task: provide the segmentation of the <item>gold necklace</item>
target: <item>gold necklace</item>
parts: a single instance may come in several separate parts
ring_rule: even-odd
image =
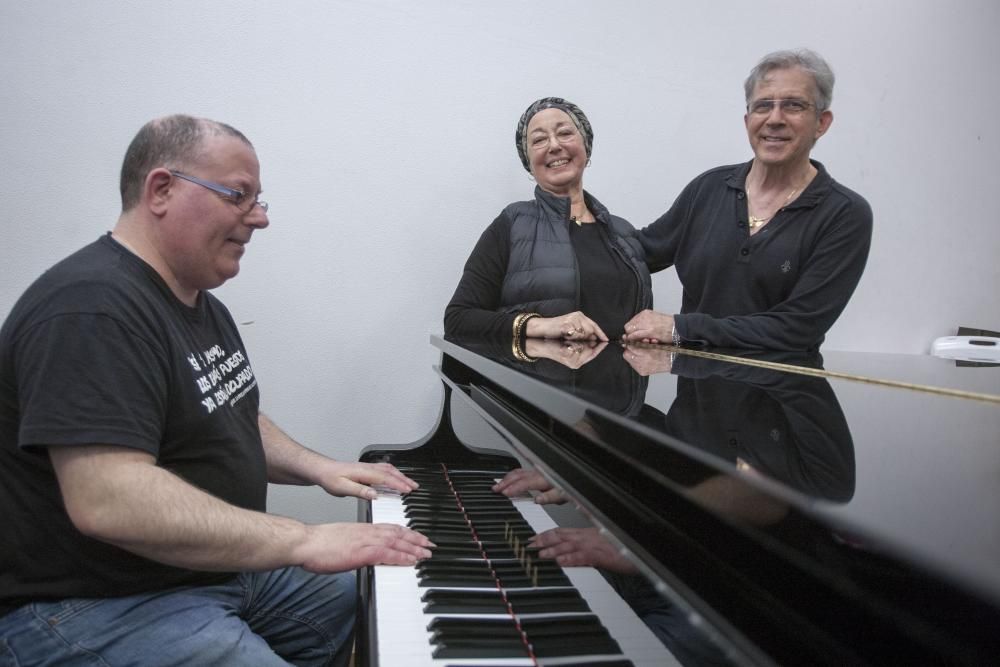
[[[774,215],[786,205],[787,205],[799,188],[795,187],[789,194],[784,201],[775,211],[771,216],[765,217],[758,217],[750,214],[750,203],[749,189],[748,187],[746,195],[747,201],[748,219],[748,223],[750,230],[755,230],[774,217]]]

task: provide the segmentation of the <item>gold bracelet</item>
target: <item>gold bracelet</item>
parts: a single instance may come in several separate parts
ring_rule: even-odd
[[[512,330],[512,334],[513,338],[517,338],[519,334],[519,330],[526,313],[520,313],[513,319]]]
[[[515,319],[513,325],[512,353],[515,358],[532,363],[538,360],[527,355],[521,347],[520,341],[521,337],[524,332],[527,321],[534,317],[539,317],[539,313],[520,313]]]
[[[512,327],[512,336],[516,339],[520,337],[524,331],[525,326],[528,320],[532,318],[541,316],[537,313],[520,313],[514,319]]]

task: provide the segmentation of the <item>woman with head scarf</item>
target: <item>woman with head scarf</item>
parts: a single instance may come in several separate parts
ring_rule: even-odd
[[[650,276],[634,228],[625,220],[614,215],[582,187],[583,174],[590,161],[594,133],[586,116],[577,106],[561,98],[547,97],[532,103],[520,118],[514,137],[521,163],[537,182],[533,200],[513,203],[506,207],[481,236],[465,266],[461,280],[445,313],[445,333],[450,336],[512,336],[512,353],[519,358],[526,358],[519,340],[525,337],[604,341],[622,336],[626,322],[653,303]]]

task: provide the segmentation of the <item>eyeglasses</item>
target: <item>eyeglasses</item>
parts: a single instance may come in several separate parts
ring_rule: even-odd
[[[799,115],[811,108],[815,107],[815,105],[804,100],[794,99],[762,99],[751,102],[747,107],[749,112],[756,115],[769,115],[777,104],[783,114],[794,116]]]
[[[170,169],[170,173],[174,176],[199,185],[222,195],[244,213],[250,213],[256,204],[266,213],[269,208],[269,203],[262,201],[257,197],[251,199],[243,191],[230,188],[217,183],[192,176]]]
[[[530,136],[528,140],[528,145],[533,149],[538,149],[547,148],[552,140],[548,133],[535,133]],[[561,144],[566,144],[571,142],[580,134],[573,128],[567,127],[563,127],[556,130],[555,135],[556,141]]]

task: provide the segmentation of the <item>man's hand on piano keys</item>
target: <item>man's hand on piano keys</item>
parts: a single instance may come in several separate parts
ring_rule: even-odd
[[[433,543],[421,533],[399,525],[383,523],[374,524],[362,523],[332,523],[307,526],[306,541],[296,549],[296,561],[307,571],[318,573],[328,573],[352,570],[369,565],[389,565],[412,566],[420,560],[430,557]]]
[[[539,548],[539,557],[545,559],[554,559],[561,566],[567,567],[582,566],[598,567],[607,570],[624,573],[634,573],[638,571],[633,563],[620,554],[616,547],[600,534],[598,528],[555,528],[538,534],[528,542],[528,546]]]
[[[541,504],[560,503],[565,502],[565,498],[561,491],[557,489],[537,470],[517,468],[509,472],[491,488],[494,492],[499,493],[507,497],[513,497],[525,495],[532,491],[539,491],[534,496],[534,503]]]
[[[412,491],[419,487],[418,483],[406,476],[389,463],[348,463],[331,461],[329,465],[324,467],[318,484],[331,495],[340,496],[353,496],[371,500],[376,498],[377,492],[373,487],[379,487],[405,493]]]

